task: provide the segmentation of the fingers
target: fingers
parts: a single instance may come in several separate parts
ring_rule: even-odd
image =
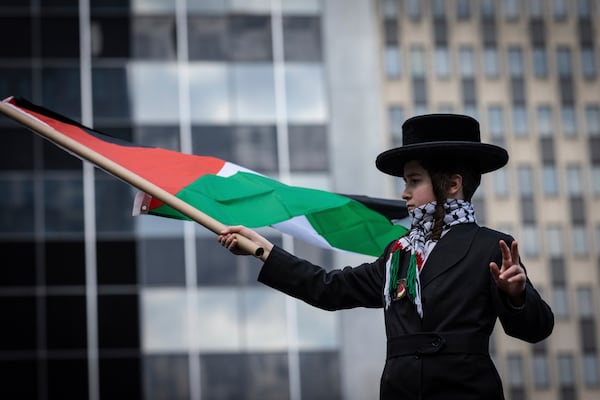
[[[519,262],[520,258],[518,247],[518,242],[515,240],[514,240],[511,245],[511,255],[513,264],[517,264]]]

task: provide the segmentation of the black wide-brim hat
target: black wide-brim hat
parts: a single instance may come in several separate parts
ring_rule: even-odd
[[[456,160],[465,162],[481,174],[496,170],[504,166],[508,161],[508,154],[506,150],[496,145],[481,143],[479,124],[477,120],[467,115],[449,114],[429,114],[413,117],[405,121],[402,127],[403,134],[401,147],[388,150],[380,154],[375,161],[378,169],[385,173],[396,176],[403,176],[404,164],[412,160]]]

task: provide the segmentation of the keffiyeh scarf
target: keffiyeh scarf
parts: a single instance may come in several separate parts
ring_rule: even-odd
[[[421,300],[420,274],[427,256],[426,251],[428,243],[431,239],[434,222],[434,216],[436,205],[435,201],[423,205],[409,212],[412,219],[411,228],[407,235],[403,236],[392,246],[386,265],[386,282],[384,288],[385,307],[388,308],[393,299],[402,297],[406,292],[415,305],[419,316],[423,318],[423,310]],[[454,199],[448,199],[444,205],[445,213],[442,230],[444,231],[455,225],[476,222],[475,214],[471,203],[467,201]],[[398,276],[400,255],[402,251],[410,253],[410,259],[406,277],[400,280]]]

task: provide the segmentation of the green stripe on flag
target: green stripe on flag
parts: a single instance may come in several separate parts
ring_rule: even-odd
[[[286,221],[294,217],[305,215],[316,231],[333,247],[363,254],[378,256],[386,245],[406,232],[405,228],[393,224],[384,217],[355,201],[343,196],[320,190],[290,186],[264,176],[241,171],[229,177],[210,175],[203,176],[177,193],[177,197],[183,200],[226,225],[242,225],[253,228],[268,226]],[[154,215],[182,219],[189,219],[168,206],[164,205],[149,211]]]

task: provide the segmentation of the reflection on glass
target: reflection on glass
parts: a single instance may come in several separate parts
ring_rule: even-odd
[[[303,302],[297,301],[296,304],[297,309],[298,329],[298,342],[300,350],[312,350],[335,349],[338,345],[337,321],[336,314],[315,308]]]
[[[100,119],[128,119],[130,116],[130,109],[127,80],[127,73],[125,67],[113,67],[103,68],[97,67],[92,69],[92,85],[94,119],[96,123]]]
[[[142,340],[144,352],[169,352],[182,351],[187,352],[190,345],[190,341],[188,336],[188,332],[190,321],[188,317],[188,306],[186,294],[185,290],[171,289],[145,289],[141,291],[142,325]]]
[[[47,178],[44,183],[45,231],[49,233],[59,232],[82,233],[84,224],[83,219],[83,184],[81,174],[75,174],[73,175]]]
[[[137,59],[149,59],[164,60],[176,58],[176,37],[175,16],[144,16],[142,17],[133,18],[132,25],[132,33],[133,57]]]
[[[21,178],[17,177],[11,178],[7,177],[0,179],[0,233],[26,233],[33,234],[34,230],[34,188],[33,179],[23,177]]]
[[[206,289],[204,288],[197,291],[196,311],[193,318],[194,327],[194,336],[192,340],[194,347],[201,351],[221,352],[226,351],[239,351],[243,346],[243,341],[241,329],[239,309],[238,310],[241,295],[239,289],[231,288]]]
[[[290,122],[326,122],[327,114],[323,73],[320,65],[306,64],[287,64],[285,70],[285,77],[287,96],[287,117]]]
[[[142,238],[138,239],[137,254],[139,275],[143,284],[156,287],[178,286],[183,287],[185,284],[185,254],[183,238],[175,237],[160,237],[158,238]]]
[[[258,125],[245,125],[236,127],[233,132],[233,148],[231,161],[250,169],[263,173],[273,172],[277,170],[277,144],[275,128],[273,125],[264,126]]]
[[[212,63],[191,63],[189,66],[189,82],[191,119],[193,123],[230,123],[232,118],[231,113],[231,104],[229,96],[230,91],[228,77],[228,72],[226,64]]]
[[[175,400],[184,400],[190,398],[189,389],[189,382],[188,359],[188,355],[164,355],[152,355],[144,357],[143,362],[144,380],[144,398],[147,400],[162,400],[166,399]]]
[[[132,187],[120,180],[109,175],[102,171],[96,173],[95,181],[96,217],[96,227],[98,232],[132,232],[134,222],[131,213],[131,206],[133,201],[134,195]]]
[[[282,293],[267,289],[261,288],[248,288],[243,291],[241,303],[244,311],[244,343],[248,350],[254,351],[259,350],[278,350],[285,351],[288,344],[287,338],[285,297]]]
[[[271,65],[261,64],[233,64],[233,73],[234,115],[236,122],[243,123],[270,122],[275,121],[275,101],[273,67]]]
[[[131,0],[131,8],[133,13],[140,14],[161,14],[174,13],[177,2],[172,0]]]
[[[179,119],[178,82],[177,66],[173,63],[132,62],[128,67],[128,77],[131,87],[131,91],[129,95],[132,100],[133,116],[135,122],[139,124],[148,123],[164,124],[166,123],[177,124]]]
[[[47,108],[71,118],[79,121],[81,114],[81,105],[80,72],[78,67],[63,67],[61,68],[47,67],[42,69],[42,104]]]

